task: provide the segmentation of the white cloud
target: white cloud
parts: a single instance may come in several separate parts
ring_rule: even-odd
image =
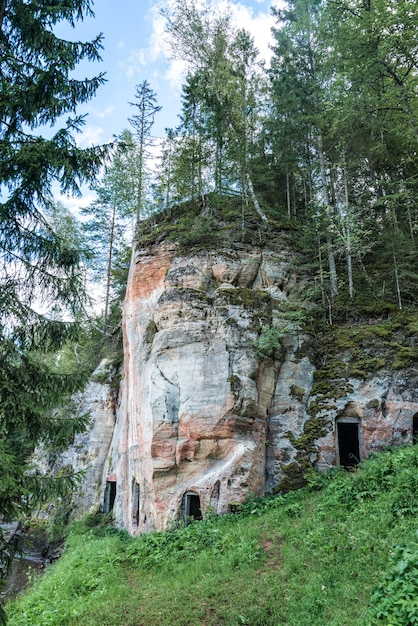
[[[104,109],[100,110],[96,108],[92,111],[94,116],[98,117],[100,119],[104,119],[112,115],[115,110],[115,106],[109,106]]]
[[[211,0],[221,12],[231,16],[232,26],[236,28],[245,28],[253,36],[256,47],[259,51],[260,58],[269,63],[271,56],[270,46],[273,42],[271,28],[275,25],[275,20],[270,11],[272,4],[278,4],[269,0],[265,10],[255,13],[253,9],[242,2],[230,0]],[[183,82],[187,67],[186,63],[177,59],[173,61],[165,32],[165,21],[157,9],[153,8],[150,13],[150,18],[152,22],[152,33],[150,39],[150,44],[148,48],[136,51],[137,59],[141,59],[142,67],[149,62],[154,62],[164,58],[168,66],[164,73],[164,79],[168,81],[172,89],[178,92]],[[174,0],[165,0],[165,6],[170,7]],[[260,4],[267,0],[256,0]],[[279,0],[279,4],[284,4],[284,0]]]
[[[232,2],[229,0],[219,0],[217,3],[221,11],[230,15],[233,26],[247,30],[253,37],[256,48],[259,50],[260,58],[269,63],[271,56],[270,46],[273,42],[273,38],[271,30],[275,23],[275,19],[271,14],[270,10],[271,2],[266,10],[255,15],[253,9],[240,2]]]
[[[80,218],[80,212],[81,208],[87,207],[93,203],[96,198],[96,194],[92,191],[87,188],[85,190],[83,187],[83,193],[82,197],[77,197],[70,195],[59,195],[58,200],[73,213],[76,217]]]
[[[138,68],[144,68],[147,64],[147,53],[146,49],[140,49],[136,50],[131,50],[131,51],[126,61],[119,63],[119,67],[124,70],[125,74],[128,79],[132,79],[137,73],[141,73],[141,70]]]
[[[77,143],[79,147],[83,148],[100,145],[106,142],[104,138],[105,132],[104,128],[100,126],[86,125],[81,134],[77,138]]]
[[[126,61],[120,63],[119,65],[124,71],[127,78],[132,79],[138,74],[143,74],[143,68],[151,66],[160,63],[165,64],[170,55],[169,48],[166,41],[165,32],[165,19],[160,15],[158,7],[154,6],[149,12],[149,18],[152,24],[152,31],[149,40],[149,44],[147,47],[131,50]]]
[[[176,93],[180,93],[182,85],[187,72],[187,64],[183,61],[178,59],[176,60],[171,60],[169,64],[167,69],[164,74],[164,78],[169,82],[171,89]]]

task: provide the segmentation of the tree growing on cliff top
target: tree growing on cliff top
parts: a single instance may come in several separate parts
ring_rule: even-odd
[[[137,180],[136,189],[136,220],[138,223],[142,216],[142,211],[144,203],[144,189],[146,174],[146,159],[150,156],[149,149],[152,145],[151,131],[154,121],[155,115],[160,111],[162,107],[157,105],[156,94],[151,88],[146,79],[142,83],[136,86],[135,101],[128,104],[136,108],[136,112],[129,120],[135,132],[135,138],[137,142],[136,159],[136,174]]]
[[[161,12],[166,21],[166,31],[174,58],[179,58],[186,62],[189,70],[188,79],[188,89],[184,91],[183,108],[183,120],[187,120],[192,100],[195,111],[199,111],[199,131],[194,124],[188,128],[183,124],[183,131],[201,140],[205,138],[206,144],[212,148],[213,156],[211,160],[213,164],[212,179],[215,191],[220,195],[229,187],[239,187],[243,200],[243,206],[247,205],[247,190],[250,194],[254,206],[262,221],[268,221],[257,199],[252,182],[250,163],[250,144],[256,131],[256,104],[261,98],[261,93],[256,91],[258,70],[256,61],[257,51],[249,34],[244,30],[237,31],[232,26],[230,16],[218,10],[209,2],[196,3],[190,0],[177,0],[169,8]],[[200,144],[197,152],[205,152]]]
[[[31,509],[43,489],[25,474],[28,456],[40,440],[62,440],[62,430],[73,430],[77,425],[50,418],[49,412],[54,402],[81,383],[80,372],[66,375],[46,363],[45,355],[61,347],[67,338],[74,335],[75,325],[65,320],[72,319],[84,305],[83,275],[80,271],[84,250],[55,231],[47,212],[52,204],[52,183],[58,184],[62,192],[78,194],[80,183],[92,181],[100,167],[107,147],[93,147],[83,150],[76,146],[74,134],[82,129],[84,118],[76,114],[77,105],[91,99],[104,80],[103,74],[80,81],[69,76],[80,60],[99,61],[102,35],[87,43],[65,41],[54,34],[54,25],[63,20],[74,26],[86,16],[93,16],[91,0],[69,0],[62,2],[0,0],[0,191],[0,363],[0,513],[5,521],[17,518],[22,511]],[[0,561],[6,554],[0,541]],[[53,315],[46,313],[52,304],[54,308]],[[61,123],[59,130],[51,131],[54,126]]]

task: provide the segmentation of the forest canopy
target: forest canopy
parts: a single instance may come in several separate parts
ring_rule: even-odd
[[[181,58],[187,66],[179,125],[166,133],[161,163],[153,189],[153,206],[168,211],[172,205],[194,197],[203,205],[203,215],[211,216],[223,195],[239,197],[243,231],[247,211],[257,211],[261,227],[276,218],[286,218],[299,233],[298,238],[315,274],[325,309],[340,295],[352,301],[362,292],[369,297],[386,299],[399,309],[416,302],[418,276],[415,269],[417,220],[417,151],[418,129],[417,88],[418,53],[417,40],[418,7],[408,0],[393,3],[389,0],[290,0],[283,9],[272,9],[276,21],[270,67],[261,62],[250,33],[234,27],[228,14],[217,11],[213,1],[197,5],[190,0],[176,1],[162,12],[167,22],[166,32],[175,58]],[[207,193],[215,194],[208,204]]]

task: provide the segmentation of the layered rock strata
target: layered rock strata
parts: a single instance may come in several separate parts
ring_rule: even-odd
[[[165,244],[149,253],[137,254],[131,270],[124,310],[125,355],[122,400],[113,440],[109,477],[116,477],[117,489],[114,509],[117,518],[132,532],[162,529],[187,514],[187,494],[198,496],[202,515],[210,510],[216,513],[227,511],[231,503],[242,500],[250,491],[260,495],[265,490],[266,450],[270,409],[281,364],[281,350],[277,351],[280,360],[257,355],[257,341],[262,329],[272,327],[275,302],[286,301],[296,281],[290,270],[291,255],[244,248],[220,254],[202,253],[186,257],[176,255],[176,246]]]
[[[343,391],[324,404],[316,391],[314,361],[306,347],[309,342],[287,313],[301,308],[303,289],[295,274],[295,257],[288,248],[275,252],[243,246],[233,250],[180,255],[175,244],[164,243],[138,252],[132,262],[123,313],[124,345],[124,368],[119,397],[119,406],[110,444],[106,438],[107,456],[101,453],[102,468],[95,469],[95,482],[101,475],[104,510],[112,510],[118,525],[134,534],[167,528],[190,517],[230,511],[251,492],[259,496],[271,491],[297,486],[307,466],[326,469],[339,463],[352,464],[384,446],[412,441],[414,420],[418,431],[418,379],[411,374],[407,382],[402,373],[389,374],[387,369],[363,379],[349,378]],[[109,425],[110,416],[101,417]]]

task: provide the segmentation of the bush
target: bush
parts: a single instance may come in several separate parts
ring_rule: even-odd
[[[256,344],[256,351],[259,356],[272,356],[275,350],[280,347],[280,340],[284,332],[275,327],[270,327],[264,326],[262,329],[259,337]]]
[[[414,626],[418,624],[418,532],[415,539],[409,545],[402,547],[397,547],[391,558],[386,575],[371,597],[370,608],[370,619],[372,624],[387,624],[391,626]]]

